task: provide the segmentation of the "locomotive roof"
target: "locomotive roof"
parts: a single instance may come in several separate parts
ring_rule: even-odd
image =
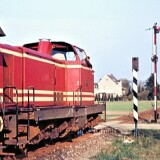
[[[54,45],[56,48],[61,48],[61,50],[72,51],[73,49],[73,45],[70,44],[62,41],[53,41],[51,42],[53,46]],[[22,46],[30,49],[37,50],[39,42],[36,42],[32,43],[25,44]]]

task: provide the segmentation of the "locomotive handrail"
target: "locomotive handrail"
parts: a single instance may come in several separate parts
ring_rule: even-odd
[[[106,102],[106,93],[104,92],[100,92],[102,93],[98,93],[98,105],[101,101],[104,105]],[[102,96],[101,97],[101,95],[102,95]]]
[[[104,121],[106,121],[106,111],[107,113],[106,104],[106,93],[104,92],[100,92],[102,93],[99,93],[95,96],[99,96],[97,97],[98,103],[99,104],[101,105],[102,103],[105,107],[104,114]],[[101,97],[101,95],[102,95],[102,96]]]
[[[3,90],[3,107],[2,105],[3,111],[3,116],[5,116],[5,97],[7,97],[13,102],[14,102],[13,99],[12,99],[7,95],[5,93],[7,89],[14,89],[16,94],[16,122],[18,122],[18,110],[19,112],[18,107],[18,91],[16,87],[14,86],[6,86],[8,87],[4,87]],[[17,124],[16,127],[16,141],[18,144],[18,123],[15,124]]]
[[[18,91],[16,87],[14,86],[6,86],[8,87],[4,87],[3,90],[3,104],[2,106],[3,110],[3,114],[4,112],[5,113],[5,99],[6,97],[11,101],[14,103],[14,101],[15,100],[11,99],[11,97],[10,97],[6,94],[5,93],[7,89],[15,89],[16,97],[15,96],[16,102],[16,112],[18,109]],[[5,115],[5,114],[4,114],[4,115]]]
[[[28,116],[30,116],[29,112],[30,104],[30,92],[29,92],[31,88],[33,92],[33,107],[35,103],[35,90],[33,86],[29,86],[28,89],[28,110],[27,117],[28,121],[27,132],[27,142],[29,140],[30,134],[30,128],[29,130],[30,122],[30,117]]]

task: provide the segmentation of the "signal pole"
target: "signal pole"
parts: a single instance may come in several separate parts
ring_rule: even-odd
[[[157,122],[157,64],[158,60],[157,51],[157,36],[156,36],[159,31],[160,28],[157,27],[157,23],[155,23],[153,27],[154,31],[153,39],[154,43],[153,55],[151,59],[154,65],[154,121]]]

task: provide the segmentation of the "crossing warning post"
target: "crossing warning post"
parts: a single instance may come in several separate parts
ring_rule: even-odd
[[[138,134],[138,78],[137,73],[139,70],[139,61],[138,57],[133,57],[132,60],[132,66],[133,80],[132,85],[133,101],[133,114],[135,125],[134,136],[136,136],[137,138]]]

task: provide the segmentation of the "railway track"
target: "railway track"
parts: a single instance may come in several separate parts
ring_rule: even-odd
[[[51,140],[43,141],[40,143],[36,145],[30,145],[28,148],[28,157],[24,157],[26,156],[21,154],[13,155],[9,155],[6,157],[1,159],[7,160],[10,159],[14,159],[33,160],[55,159],[66,160],[71,160],[75,158],[80,158],[80,153],[84,153],[84,155],[83,159],[87,159],[88,156],[93,155],[93,157],[95,153],[97,153],[107,145],[113,137],[121,135],[120,131],[111,127],[103,127],[99,129],[93,129],[85,133],[78,136],[74,134],[71,134],[63,138],[52,141]],[[93,154],[94,147],[96,150]]]
[[[83,159],[87,159],[88,156],[93,155],[93,157],[96,152],[97,153],[107,145],[113,137],[120,136],[121,134],[121,132],[117,129],[115,129],[111,127],[103,127],[103,128],[96,130],[92,130],[92,132],[88,132],[80,136],[76,136],[70,135],[60,140],[51,142],[50,140],[50,143],[44,143],[40,145],[42,146],[37,146],[37,148],[31,149],[30,147],[30,151],[28,153],[28,158],[23,158],[26,160],[31,160],[35,159],[39,160],[46,159],[53,159],[70,160],[79,158]],[[96,149],[95,153],[92,151]],[[81,153],[84,153],[84,155],[79,154]],[[84,157],[82,158],[81,156],[82,156]]]

